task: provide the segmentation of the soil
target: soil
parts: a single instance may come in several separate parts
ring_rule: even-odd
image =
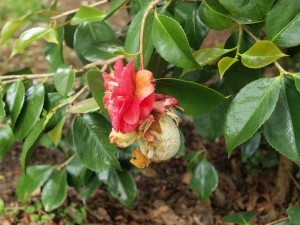
[[[189,119],[184,119],[180,125],[185,137],[185,145],[187,153],[198,151],[202,148],[206,149],[208,160],[216,167],[219,178],[218,188],[206,202],[202,203],[199,199],[196,192],[189,187],[189,182],[191,178],[191,173],[187,172],[187,161],[184,157],[172,159],[166,162],[158,164],[153,164],[149,167],[134,175],[138,190],[138,194],[133,208],[129,209],[123,206],[109,195],[104,186],[95,191],[93,195],[89,198],[86,205],[87,217],[84,224],[105,225],[115,224],[120,225],[222,225],[221,217],[232,213],[244,211],[256,211],[257,215],[250,224],[257,225],[263,225],[286,217],[286,210],[288,206],[300,204],[300,195],[296,185],[289,178],[284,181],[291,184],[284,192],[284,198],[279,204],[275,197],[278,191],[278,166],[267,169],[260,168],[258,176],[249,176],[241,159],[240,149],[235,150],[231,158],[227,159],[227,154],[223,138],[211,143],[200,136]],[[21,204],[17,200],[15,189],[21,170],[19,161],[21,149],[20,145],[15,143],[4,160],[0,162],[0,198],[4,200],[6,207],[17,207]],[[47,65],[43,58],[33,56],[42,54],[33,46],[29,60],[25,60],[25,64],[20,64],[25,58],[15,58],[13,62],[7,63],[8,49],[2,49],[1,63],[0,69],[4,71],[30,65],[33,61],[38,62],[34,72],[45,72]],[[36,164],[57,164],[65,161],[64,155],[58,151],[42,148],[38,148],[33,157],[32,161]],[[6,225],[15,224],[25,224],[36,225],[29,218],[28,214],[19,211],[15,219],[11,215],[4,217],[0,217],[0,224]],[[220,33],[216,31],[211,31],[203,46],[208,47],[222,44],[230,34],[230,32]],[[83,205],[79,196],[73,188],[69,188],[67,200],[61,208],[67,207],[73,202],[77,203],[76,210]],[[57,221],[53,221],[45,224],[52,225],[66,225],[69,219],[63,218]],[[32,204],[40,199],[40,191],[37,191],[31,200]],[[75,1],[67,1],[66,7],[72,9]],[[292,176],[290,171],[283,171],[284,178]],[[6,65],[14,65],[11,69]]]

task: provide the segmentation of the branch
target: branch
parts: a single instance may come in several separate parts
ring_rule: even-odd
[[[61,164],[57,165],[55,169],[58,170],[60,170],[67,166],[77,155],[76,151],[73,155],[64,162]]]
[[[145,13],[142,20],[140,34],[140,63],[141,69],[144,69],[144,33],[146,22],[146,20],[152,9],[154,9],[157,3],[161,1],[162,0],[155,0],[151,3],[150,4]]]
[[[280,222],[286,221],[290,218],[286,217],[284,218],[282,218],[267,224],[265,225],[272,225],[276,224]]]
[[[45,78],[47,78],[55,75],[55,73],[44,73],[42,74],[32,74],[16,75],[6,75],[8,76],[4,75],[0,76],[0,81],[4,80],[13,79],[23,79],[21,80],[28,79]]]
[[[79,8],[75,8],[77,9],[73,9],[60,14],[55,16],[51,17],[51,19],[56,19],[72,14],[77,12],[78,10],[79,12]],[[103,0],[99,2],[97,2],[86,6],[91,7],[92,7],[107,3],[109,1],[107,0]]]

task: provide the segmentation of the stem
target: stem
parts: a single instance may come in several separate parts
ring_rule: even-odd
[[[239,51],[240,51],[241,43],[243,32],[242,26],[243,25],[239,24],[239,28],[238,41],[236,49],[236,52],[235,59],[239,58],[238,57]]]
[[[67,166],[77,155],[77,153],[74,153],[71,157],[61,164],[56,166],[55,168],[56,170],[60,170]]]
[[[260,41],[250,30],[249,31],[247,27],[244,27],[244,29],[256,42]]]
[[[41,74],[32,74],[16,75],[6,75],[8,76],[4,75],[0,76],[0,81],[4,80],[13,79],[22,79],[22,80],[26,79],[30,79],[43,78],[50,77],[55,75],[55,73],[45,73]]]
[[[144,69],[144,32],[147,18],[150,13],[152,9],[154,9],[157,3],[161,1],[159,0],[154,0],[154,1],[150,3],[148,8],[143,16],[141,25],[140,36],[140,63],[141,69]]]
[[[270,223],[265,224],[267,225],[272,225],[276,224],[280,222],[286,221],[290,218],[286,217],[284,218],[282,218],[277,220]]]
[[[56,19],[72,14],[77,12],[78,10],[79,12],[79,8],[75,8],[77,9],[73,9],[60,14],[55,16],[51,17],[51,19]],[[101,0],[103,1],[97,2],[86,6],[92,7],[107,3],[109,1],[105,0]]]
[[[103,67],[113,63],[117,61],[118,59],[122,59],[126,57],[123,56],[118,56],[107,60],[95,62],[85,65],[82,69],[77,70],[77,72],[83,72],[90,69],[95,66],[103,66]]]
[[[82,89],[73,96],[72,96],[65,101],[60,104],[51,110],[49,113],[50,115],[50,113],[54,113],[61,108],[67,105],[69,105],[73,103],[76,99],[88,89],[88,85],[85,85]]]

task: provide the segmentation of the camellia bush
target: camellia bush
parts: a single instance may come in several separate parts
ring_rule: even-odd
[[[202,136],[213,142],[220,136],[224,135],[229,158],[236,147],[249,148],[245,153],[251,157],[263,138],[272,148],[300,166],[300,69],[299,59],[300,31],[300,2],[296,0],[204,0],[200,1],[134,0],[111,0],[108,8],[103,9],[104,0],[91,5],[82,5],[79,9],[56,14],[57,0],[40,10],[7,21],[1,31],[2,45],[20,30],[23,31],[13,43],[11,58],[22,53],[36,40],[44,38],[44,56],[50,68],[42,74],[33,74],[30,68],[21,68],[17,71],[6,71],[0,77],[0,159],[4,158],[9,148],[15,140],[22,144],[21,163],[22,171],[16,190],[19,201],[24,203],[29,200],[32,192],[38,187],[42,188],[41,200],[45,211],[51,211],[61,206],[67,195],[67,187],[72,186],[79,192],[83,202],[101,185],[106,185],[109,193],[127,207],[133,206],[137,191],[134,179],[129,171],[135,167],[141,169],[174,157],[184,156],[184,137],[179,128],[182,118],[186,115],[192,116],[196,127]],[[188,170],[192,172],[190,185],[198,194],[203,203],[218,186],[218,175],[214,167],[206,158],[205,150],[188,155]],[[65,154],[66,160],[63,164],[29,166],[33,154],[39,144],[60,150]],[[202,48],[201,44],[210,30],[228,30],[233,32],[221,47]],[[129,15],[123,26],[112,29],[109,19],[124,12]],[[82,66],[76,67],[65,62],[66,50],[74,52]],[[49,26],[36,26],[32,18],[42,14]]]

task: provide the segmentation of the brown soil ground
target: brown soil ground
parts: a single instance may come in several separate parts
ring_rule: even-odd
[[[214,143],[210,143],[198,134],[189,120],[184,120],[181,125],[186,141],[186,152],[197,151],[204,147],[207,151],[207,157],[216,167],[219,177],[219,184],[217,189],[205,203],[201,203],[196,194],[189,186],[191,174],[186,171],[187,160],[183,158],[173,159],[161,164],[155,164],[134,175],[138,190],[138,195],[133,208],[129,209],[123,206],[116,200],[110,197],[103,186],[90,197],[87,203],[87,218],[84,224],[107,225],[113,224],[120,225],[218,225],[225,224],[219,219],[223,216],[242,211],[257,211],[257,215],[251,224],[262,225],[286,217],[286,208],[291,205],[300,204],[299,191],[289,178],[282,181],[291,183],[290,189],[285,190],[286,198],[279,205],[274,199],[278,191],[277,182],[277,166],[270,169],[262,169],[257,177],[249,177],[244,169],[246,165],[241,162],[240,151],[236,150],[231,158],[228,160],[223,138]],[[4,200],[6,207],[16,207],[21,204],[18,203],[15,191],[16,184],[21,171],[19,160],[21,149],[20,144],[14,144],[7,156],[0,164],[0,197]],[[1,58],[0,71],[5,71],[23,67],[36,63],[34,72],[45,72],[47,65],[41,54],[41,49],[38,44],[29,49],[30,54],[16,58],[8,63],[8,49],[1,48]],[[51,164],[58,164],[65,160],[63,155],[58,151],[40,148],[36,152],[32,160],[36,164],[46,163]],[[6,225],[15,224],[26,224],[35,225],[26,214],[19,212],[16,220],[9,216],[0,218],[0,224]],[[208,47],[215,46],[224,42],[231,32],[220,33],[212,30],[204,45]],[[71,187],[68,192],[68,197],[62,208],[66,207],[74,201],[78,204],[77,208],[83,205],[79,196]],[[77,7],[79,1],[64,1],[65,8],[70,9]],[[67,223],[67,218],[46,224],[57,225],[63,225]],[[40,192],[37,192],[30,202],[34,203],[40,199]],[[73,63],[72,54],[69,60]],[[288,177],[288,172],[283,176]]]

